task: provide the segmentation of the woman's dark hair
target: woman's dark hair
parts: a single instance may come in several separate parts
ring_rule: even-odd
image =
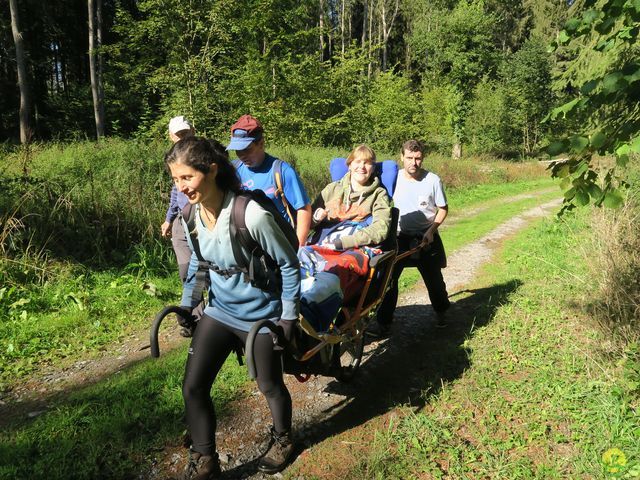
[[[190,167],[205,174],[208,173],[212,164],[217,164],[216,186],[222,190],[230,190],[237,194],[241,189],[241,184],[234,167],[229,160],[228,154],[223,145],[216,140],[193,136],[189,136],[175,143],[170,150],[166,153],[164,158],[167,169],[171,164],[180,163]]]

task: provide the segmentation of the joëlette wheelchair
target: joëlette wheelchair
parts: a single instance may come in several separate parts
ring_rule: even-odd
[[[398,251],[396,234],[399,214],[397,208],[392,208],[392,216],[388,236],[380,247],[382,252],[369,260],[369,271],[359,296],[341,306],[336,316],[328,322],[329,327],[322,331],[318,331],[301,315],[290,342],[278,337],[278,344],[283,345],[284,352],[283,359],[284,372],[295,376],[301,382],[306,381],[314,375],[332,376],[341,381],[347,382],[353,378],[361,363],[364,350],[366,328],[374,317],[388,289]],[[262,320],[254,324],[248,335],[245,345],[236,351],[240,363],[244,354],[251,379],[256,379],[256,369],[253,354],[254,339],[262,329],[267,328],[277,336],[281,334],[280,330],[271,320]],[[150,337],[151,357],[158,357],[160,353],[158,339],[159,326],[165,317],[175,314],[180,325],[188,327],[190,315],[178,306],[168,306],[157,315],[152,325]],[[390,160],[377,164],[378,173],[390,195],[392,195],[398,166]],[[347,169],[343,157],[332,160],[330,170],[334,181],[342,178]]]

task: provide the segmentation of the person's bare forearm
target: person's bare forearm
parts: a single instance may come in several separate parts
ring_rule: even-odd
[[[300,246],[304,246],[310,231],[312,216],[311,205],[307,205],[296,211],[296,216],[297,222],[296,231]]]

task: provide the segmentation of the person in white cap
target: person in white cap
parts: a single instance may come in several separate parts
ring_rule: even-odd
[[[174,185],[170,194],[170,200],[164,223],[161,226],[161,235],[166,238],[171,238],[172,246],[176,256],[180,277],[183,283],[185,281],[191,255],[191,250],[187,241],[186,236],[180,221],[175,221],[183,208],[189,203],[187,197],[182,193],[178,191]],[[175,143],[184,138],[194,135],[194,129],[190,122],[183,116],[172,117],[169,123],[169,136],[172,142]]]

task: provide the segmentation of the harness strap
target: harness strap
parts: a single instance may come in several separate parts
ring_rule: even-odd
[[[274,177],[276,185],[275,193],[275,197],[280,199],[284,206],[291,225],[295,227],[295,219],[292,213],[291,208],[284,194],[284,190],[282,182],[282,163],[283,163],[280,159],[276,159],[273,166],[274,168]]]

